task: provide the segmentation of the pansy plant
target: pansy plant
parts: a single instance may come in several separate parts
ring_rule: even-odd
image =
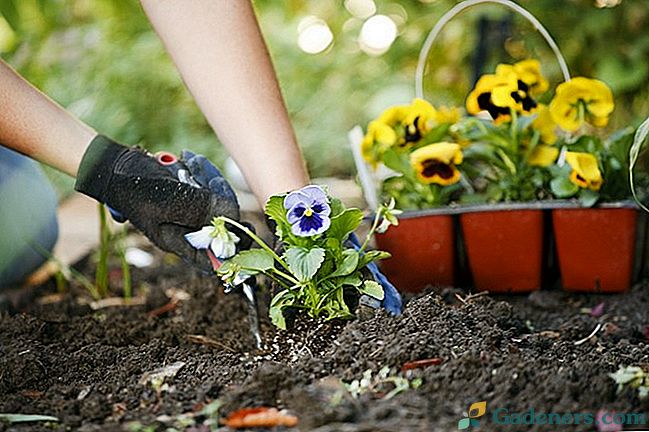
[[[448,203],[455,192],[458,191],[461,174],[458,168],[463,159],[462,149],[459,144],[448,141],[453,139],[450,132],[451,125],[459,120],[460,114],[456,108],[436,107],[421,99],[414,99],[410,105],[400,105],[388,108],[375,120],[369,123],[367,132],[361,146],[363,157],[375,170],[380,165],[389,170],[388,178],[382,183],[382,194],[388,199],[394,199],[400,208],[413,209],[433,207]]]
[[[484,75],[477,83],[467,100],[467,111],[477,117],[463,119],[457,127],[461,135],[471,144],[465,151],[466,160],[472,161],[465,166],[476,192],[464,195],[463,200],[516,201],[551,198],[578,198],[584,206],[590,206],[601,200],[620,200],[630,197],[630,189],[627,177],[629,152],[633,130],[628,128],[606,137],[601,128],[607,125],[614,106],[612,91],[601,81],[578,76],[558,85],[548,105],[537,102],[549,88],[547,80],[541,75],[539,62],[532,60],[526,60],[512,65],[499,65],[494,75]]]
[[[349,238],[362,222],[364,215],[358,208],[346,208],[339,199],[330,197],[322,186],[311,185],[290,193],[271,197],[265,205],[265,215],[274,222],[279,248],[273,249],[253,232],[239,222],[223,217],[216,218],[213,226],[188,235],[186,239],[198,248],[212,247],[213,238],[226,238],[223,234],[227,224],[234,226],[250,237],[260,247],[233,254],[218,268],[217,273],[226,283],[237,284],[261,273],[272,280],[279,289],[272,299],[269,312],[272,322],[281,329],[286,327],[285,314],[286,310],[303,311],[312,317],[328,319],[353,317],[353,313],[348,302],[349,294],[366,295],[374,298],[378,301],[386,301],[386,308],[397,314],[399,301],[397,291],[385,293],[383,287],[368,276],[367,266],[390,255],[385,252],[366,249],[373,232],[398,224],[394,203],[379,208],[364,243],[356,247]],[[234,239],[234,234],[230,233],[230,245]],[[217,243],[213,249],[220,250]]]
[[[631,191],[628,176],[628,165],[633,129],[626,128],[607,137],[603,131],[614,108],[613,95],[607,85],[598,80],[578,76],[558,85],[553,95],[548,80],[544,77],[539,60],[529,59],[512,64],[499,64],[493,73],[481,76],[467,97],[465,105],[468,116],[461,117],[457,109],[436,108],[422,99],[416,99],[410,104],[390,107],[369,124],[361,146],[362,155],[381,181],[381,192],[384,197],[395,199],[401,209],[421,209],[453,203],[473,203],[540,200],[554,198],[576,198],[586,207],[598,202],[628,199]],[[649,179],[636,179],[636,184],[649,184]]]
[[[605,83],[598,80],[581,77],[577,77],[558,85],[555,95],[549,105],[549,112],[556,124],[559,137],[555,145],[562,149],[555,165],[549,167],[552,177],[550,185],[553,195],[558,198],[578,198],[584,206],[591,206],[600,200],[610,201],[627,199],[630,195],[630,187],[628,179],[628,168],[629,152],[633,137],[634,130],[629,127],[616,132],[607,137],[602,130],[607,124],[614,107],[612,92]]]

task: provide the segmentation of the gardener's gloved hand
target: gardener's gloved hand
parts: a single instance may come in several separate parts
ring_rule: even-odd
[[[185,172],[180,173],[160,164],[155,157],[141,149],[125,147],[99,134],[90,144],[79,167],[75,189],[104,203],[127,219],[161,249],[174,253],[205,271],[211,271],[212,266],[204,250],[197,250],[185,240],[184,235],[210,224],[213,217],[223,215],[235,220],[239,220],[239,208],[235,193],[221,174],[205,157],[184,151],[179,164]]]

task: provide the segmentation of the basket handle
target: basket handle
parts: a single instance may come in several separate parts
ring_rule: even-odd
[[[629,152],[629,178],[630,186],[633,197],[636,202],[644,211],[649,212],[649,209],[641,201],[636,192],[634,181],[634,170],[640,151],[649,135],[649,117],[637,128],[632,145]]]
[[[524,8],[511,0],[465,0],[452,8],[443,15],[435,25],[428,35],[420,51],[415,80],[416,88],[416,96],[423,99],[423,78],[426,61],[432,46],[446,24],[458,14],[464,10],[473,6],[486,3],[499,4],[508,7],[527,19],[544,38],[554,53],[561,69],[563,75],[564,81],[570,81],[570,74],[565,60],[555,41],[537,18]]]

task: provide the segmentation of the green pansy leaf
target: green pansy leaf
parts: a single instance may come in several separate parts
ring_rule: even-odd
[[[321,248],[315,248],[309,249],[301,247],[290,247],[285,253],[287,263],[292,273],[296,276],[299,281],[304,282],[309,281],[315,275],[325,259],[325,250]]]
[[[551,165],[548,169],[552,177],[562,177],[560,176],[568,177],[572,171],[572,167],[568,164],[567,163],[562,166],[556,165]]]
[[[274,296],[271,302],[269,309],[269,317],[271,318],[271,322],[276,326],[281,329],[286,329],[285,318],[283,314],[283,308],[290,304],[294,299],[294,295],[291,291],[287,290],[283,290]]]
[[[335,315],[330,315],[327,319],[331,319],[339,317],[341,318],[352,315],[348,307],[345,302],[344,297],[344,289],[341,288],[336,291],[336,299],[338,304],[337,308],[339,312]]]
[[[359,288],[362,283],[362,280],[359,274],[352,274],[347,276],[343,278],[337,279],[337,283],[341,286],[347,285]]]
[[[343,258],[342,262],[338,265],[336,270],[328,276],[328,278],[346,276],[350,274],[355,271],[358,265],[359,261],[359,255],[357,251],[353,249],[348,249],[343,252]]]
[[[286,215],[287,211],[284,207],[284,196],[280,195],[275,195],[270,197],[266,203],[264,211],[267,216],[278,224],[283,225],[289,225]]]
[[[409,163],[398,153],[392,149],[384,151],[383,158],[383,162],[385,166],[395,171],[408,175],[412,170]]]
[[[459,430],[463,430],[469,428],[469,427],[471,424],[471,423],[469,418],[463,418],[459,420],[458,423],[457,429]]]
[[[492,183],[487,186],[486,194],[487,200],[493,202],[497,202],[501,200],[503,196],[503,187],[502,189],[499,185]]]
[[[430,144],[437,143],[443,141],[451,125],[447,123],[443,123],[431,129],[422,139],[416,146],[415,148],[419,148]]]
[[[587,189],[582,189],[579,195],[579,200],[582,206],[587,207],[592,207],[598,201],[600,196],[598,192]]]
[[[252,249],[240,252],[225,262],[230,262],[239,266],[245,270],[251,270],[261,272],[268,271],[274,267],[274,258],[270,253],[262,249]]]
[[[331,212],[330,217],[333,218],[339,215],[345,211],[345,207],[340,199],[336,198],[331,198],[329,199],[329,203],[331,210]]]
[[[273,325],[283,330],[286,330],[286,325],[285,318],[283,314],[282,308],[278,307],[270,307],[269,310],[269,316]]]
[[[384,251],[372,250],[364,253],[364,255],[360,258],[358,268],[363,268],[369,263],[384,259],[390,258],[391,254]]]
[[[349,234],[356,230],[362,221],[363,217],[363,214],[361,210],[354,208],[346,210],[338,216],[332,218],[330,228],[328,229],[326,234],[328,238],[332,238],[337,239],[342,242],[346,239]]]
[[[362,293],[379,300],[384,300],[384,291],[381,285],[375,281],[368,280],[364,282],[360,290]]]
[[[570,181],[569,178],[561,176],[563,177],[554,178],[550,183],[550,187],[553,194],[558,198],[566,198],[574,196],[579,190],[579,187]]]

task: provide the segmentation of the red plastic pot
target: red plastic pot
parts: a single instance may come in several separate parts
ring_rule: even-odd
[[[376,241],[378,249],[390,252],[392,257],[381,262],[381,269],[395,286],[402,291],[419,292],[429,285],[438,286],[452,286],[455,266],[455,235],[452,215],[431,215],[408,217],[408,215],[401,215],[398,226],[392,227],[385,233],[376,235]]]
[[[630,288],[632,281],[635,251],[636,231],[638,212],[631,208],[590,208],[586,209],[555,209],[552,213],[553,224],[563,288],[571,291],[615,293],[624,291]]]
[[[518,293],[534,291],[541,287],[543,243],[543,211],[536,209],[526,209],[524,210],[496,210],[461,214],[460,219],[469,266],[472,273],[475,287],[479,290],[495,293]]]

